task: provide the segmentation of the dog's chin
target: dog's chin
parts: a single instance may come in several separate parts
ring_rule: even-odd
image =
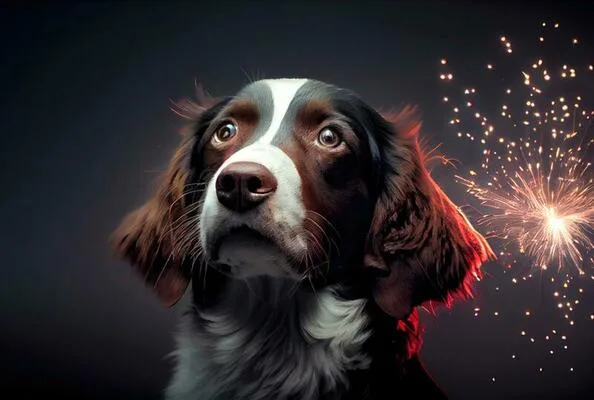
[[[291,279],[298,279],[299,275],[292,264],[291,257],[272,240],[252,229],[245,227],[241,227],[232,230],[218,239],[213,250],[213,265],[233,278],[244,279],[261,276]]]

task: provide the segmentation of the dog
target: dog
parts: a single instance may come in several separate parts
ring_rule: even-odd
[[[446,398],[419,360],[418,353],[422,340],[416,307],[430,303],[449,304],[456,298],[469,298],[482,264],[494,256],[491,248],[431,177],[426,167],[426,156],[419,143],[420,121],[417,108],[408,106],[393,115],[382,115],[352,91],[311,79],[270,79],[252,82],[233,96],[214,100],[200,91],[197,102],[188,100],[178,104],[177,111],[192,121],[151,199],[125,218],[112,237],[116,253],[133,266],[167,306],[175,305],[191,283],[191,309],[183,316],[174,356],[177,364],[164,396],[169,400],[286,399],[378,399],[414,397]]]

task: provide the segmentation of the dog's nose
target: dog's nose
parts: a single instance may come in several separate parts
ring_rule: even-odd
[[[253,162],[234,162],[225,167],[219,175],[216,181],[216,191],[219,202],[224,206],[236,212],[244,212],[253,208],[262,202],[268,197],[274,193],[277,187],[277,180],[267,168],[260,164]]]

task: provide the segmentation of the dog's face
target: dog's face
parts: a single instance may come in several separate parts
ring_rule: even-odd
[[[372,293],[382,309],[396,316],[406,315],[413,306],[429,300],[448,301],[454,293],[469,294],[469,277],[477,274],[480,264],[492,254],[484,239],[475,231],[428,175],[417,139],[418,123],[410,109],[390,119],[382,117],[353,93],[318,81],[302,79],[278,79],[253,82],[234,96],[206,106],[186,104],[185,111],[193,111],[194,125],[181,144],[155,196],[126,219],[114,237],[118,252],[139,269],[166,302],[172,304],[180,297],[192,275],[193,266],[204,264],[236,279],[265,275],[300,280],[307,279],[307,284],[322,285],[367,268],[383,271]]]
[[[349,100],[334,88],[319,82],[300,79],[259,81],[248,86],[224,105],[214,118],[193,151],[192,156],[196,170],[215,172],[206,174],[192,183],[205,186],[199,220],[200,244],[209,263],[228,270],[233,277],[248,277],[258,275],[282,276],[313,279],[325,278],[360,254],[369,226],[373,209],[370,196],[373,191],[369,142],[373,139],[365,129],[360,127],[340,102]]]

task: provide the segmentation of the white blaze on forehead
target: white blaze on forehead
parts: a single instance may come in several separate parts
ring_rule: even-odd
[[[260,143],[270,144],[278,131],[291,102],[294,98],[297,92],[307,81],[307,79],[271,79],[262,81],[270,88],[272,95],[273,116],[270,125],[265,133],[258,141]]]
[[[306,239],[300,234],[306,212],[301,193],[302,184],[300,175],[293,160],[280,148],[271,144],[278,131],[291,103],[299,89],[306,83],[308,79],[275,79],[262,81],[269,87],[272,96],[271,109],[272,116],[271,122],[265,133],[254,143],[242,148],[225,160],[211,179],[208,185],[200,219],[200,238],[203,246],[208,247],[209,235],[224,225],[228,228],[244,225],[257,230],[270,230],[270,226],[275,226],[273,234],[289,248],[299,252],[307,247]],[[236,162],[255,162],[267,168],[277,180],[278,184],[274,194],[267,200],[265,205],[260,206],[251,212],[238,214],[227,209],[218,202],[216,191],[216,181],[222,171],[229,165]],[[244,259],[243,255],[238,257]]]

